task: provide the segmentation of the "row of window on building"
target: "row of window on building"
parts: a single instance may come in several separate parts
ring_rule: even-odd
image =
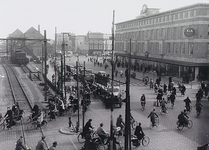
[[[135,19],[137,20],[136,21],[128,22],[125,24],[117,25],[116,28],[117,30],[121,29],[130,28],[134,27],[132,28],[138,27],[144,25],[148,25],[153,24],[166,22],[173,21],[177,20],[182,19],[193,17],[195,17],[197,13],[196,10],[191,10],[187,11],[178,13],[161,16],[155,18],[151,18],[150,20],[150,18],[144,19],[142,21],[141,17],[140,20]],[[209,15],[209,10],[208,13]]]
[[[184,54],[182,55],[190,56],[194,54],[194,43],[190,42],[189,43],[181,42],[174,42],[170,43],[166,42],[166,43],[153,42],[149,42],[147,45],[147,50],[146,50],[145,46],[145,42],[132,42],[131,47],[131,52],[132,52],[140,54],[146,54],[144,53],[148,50],[148,52],[154,55],[159,54],[163,54],[168,55],[172,54],[173,55],[179,55]],[[130,42],[124,43],[125,42],[121,43],[116,43],[116,51],[121,52],[121,51],[125,51],[129,52],[130,50]],[[164,45],[164,49],[163,47]]]
[[[170,39],[183,39],[187,38],[184,33],[185,29],[189,27],[187,26],[180,26],[176,27],[172,27],[156,29],[146,30],[142,27],[144,30],[132,32],[118,33],[116,35],[116,40],[119,41],[127,40],[131,38],[134,40],[158,40],[165,39],[163,40]],[[208,26],[208,31],[206,32],[201,33],[201,38],[208,38],[209,32],[209,24]],[[198,34],[197,32],[196,35]],[[200,38],[199,36],[198,38]]]

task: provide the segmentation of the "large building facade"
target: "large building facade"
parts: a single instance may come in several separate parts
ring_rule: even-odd
[[[143,5],[140,16],[134,19],[122,22],[116,24],[115,39],[115,54],[117,57],[117,61],[123,65],[127,63],[127,57],[131,55],[133,69],[147,71],[156,71],[158,75],[165,75],[181,77],[185,82],[196,80],[198,79],[209,80],[209,9],[209,4],[204,4],[200,3],[164,12],[159,12],[159,9],[149,8],[145,5]]]
[[[106,34],[98,32],[88,32],[86,36],[86,39],[89,46],[89,54],[92,55],[105,53],[112,50],[112,45],[111,34]]]

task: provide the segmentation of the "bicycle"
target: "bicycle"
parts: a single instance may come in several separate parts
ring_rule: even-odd
[[[178,122],[177,120],[177,127],[180,131],[181,130],[185,127],[187,127],[189,129],[193,126],[193,122],[190,120],[189,119],[187,124],[180,124],[179,120]]]
[[[159,125],[159,117],[156,117],[155,115],[155,122],[153,127],[152,122],[150,122],[150,128],[153,128],[154,126],[158,127]]]
[[[150,142],[150,138],[147,136],[145,136],[140,140],[139,141],[136,135],[131,135],[131,137],[132,145],[137,147],[141,145],[141,143],[144,147],[148,146],[149,142]]]
[[[138,124],[138,122],[132,117],[131,116],[130,121],[132,129],[135,129]]]
[[[6,127],[7,126],[6,117],[1,117],[0,120],[0,129],[4,130]]]
[[[85,141],[85,136],[83,132],[80,132],[77,137],[78,142],[80,143],[84,143]],[[98,137],[98,135],[96,131],[95,132],[94,127],[91,131],[91,139],[95,139],[93,138]],[[80,131],[81,131],[81,130],[80,129]]]

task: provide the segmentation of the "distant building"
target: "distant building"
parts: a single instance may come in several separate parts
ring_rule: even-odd
[[[68,33],[63,33],[65,34],[61,33],[57,33],[57,43],[56,47],[57,45],[56,49],[59,51],[62,51],[62,46],[64,40],[66,53],[67,51],[71,51],[75,52],[75,37],[76,37],[74,33],[70,33],[70,32]]]
[[[8,38],[6,39],[10,39],[8,41],[8,48],[9,52],[15,51],[18,50],[22,50],[26,52],[29,55],[33,57],[36,57],[40,59],[44,54],[44,50],[43,48],[44,40],[43,42],[44,37],[40,32],[40,28],[39,26],[37,31],[34,27],[31,27],[24,33],[18,29],[16,29],[13,33],[9,34]],[[50,55],[53,53],[54,48],[47,42],[47,54]]]
[[[134,19],[122,22],[116,23],[115,52],[119,65],[127,66],[127,58],[131,50],[132,68],[139,71],[156,71],[159,76],[164,75],[181,77],[186,82],[198,79],[201,80],[209,80],[209,40],[208,42],[209,34],[209,4],[200,3],[159,13],[159,9],[149,8],[145,5],[143,5],[140,15]]]
[[[89,46],[89,54],[92,55],[97,54],[101,54],[105,52],[106,51],[110,51],[112,48],[112,43],[111,36],[110,34],[106,34],[98,32],[88,32],[86,36],[86,39]]]
[[[75,42],[76,40],[75,46],[76,44],[75,52],[79,54],[88,54],[89,52],[89,47],[87,42],[86,37],[85,35],[76,35],[76,39]]]

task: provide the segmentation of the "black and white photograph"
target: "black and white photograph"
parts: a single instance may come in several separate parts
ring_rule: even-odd
[[[0,94],[0,150],[209,150],[209,19],[209,0],[186,0],[182,1],[160,0],[156,1],[152,0],[141,1],[137,0],[30,0],[2,0],[0,6],[0,83],[1,87]]]

